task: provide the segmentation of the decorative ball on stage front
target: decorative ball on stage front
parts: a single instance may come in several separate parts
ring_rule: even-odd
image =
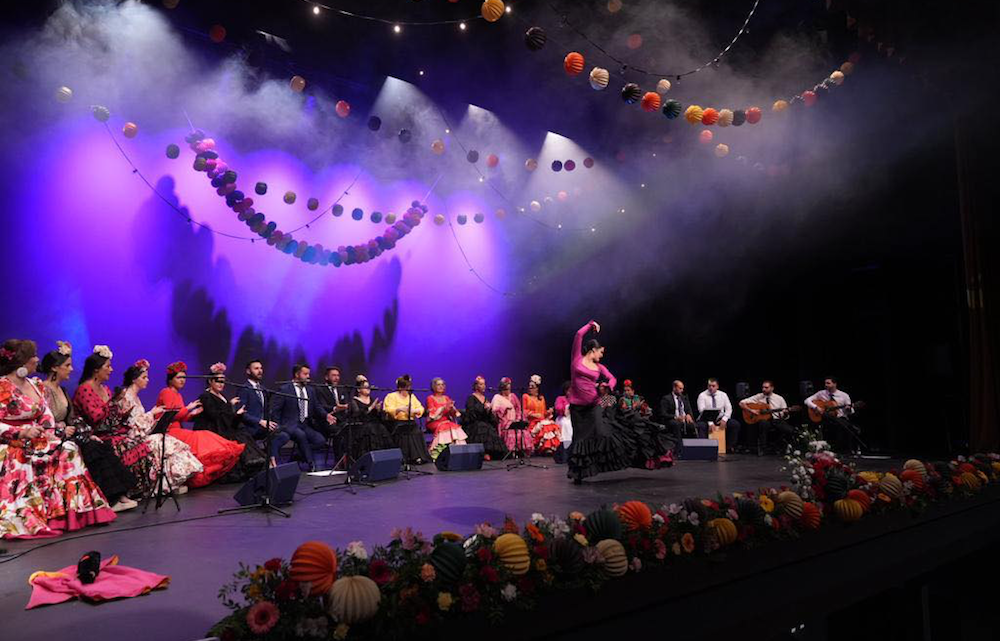
[[[498,166],[499,160],[498,156],[494,154],[488,154],[486,164],[488,168],[494,168]]]
[[[745,110],[733,110],[733,126],[739,127],[743,125],[746,121],[746,114]]]
[[[359,221],[363,219],[364,215],[362,208],[356,208],[352,210],[352,217],[355,221]]]
[[[817,101],[817,94],[813,91],[807,90],[802,92],[801,96],[806,107],[814,106]]]
[[[737,529],[733,521],[728,518],[723,517],[714,519],[708,522],[709,529],[714,535],[717,541],[721,547],[725,547],[735,542],[737,538]]]
[[[529,208],[534,212],[540,212],[542,208],[542,206],[540,202],[536,200],[534,200],[529,204]]]
[[[690,105],[685,111],[685,119],[692,125],[701,123],[704,110],[699,105]]]
[[[638,501],[628,501],[618,507],[618,515],[622,523],[626,529],[631,531],[638,530],[648,530],[652,525],[652,513],[650,509],[644,502]]]
[[[762,110],[758,107],[751,107],[746,110],[746,122],[749,124],[756,124],[761,121],[762,115]]]
[[[479,158],[479,152],[476,150],[469,150],[467,153],[467,161],[474,164],[474,163],[478,162]]]
[[[570,160],[566,160],[563,166],[566,171],[570,172],[574,170],[576,166],[575,162],[571,158]]]
[[[659,80],[656,86],[656,92],[662,95],[666,94],[670,90],[672,85],[671,85],[670,81],[664,78]]]
[[[440,139],[435,139],[431,145],[431,149],[436,155],[440,155],[444,153],[445,149],[445,143]]]
[[[578,52],[569,52],[564,59],[564,69],[568,75],[573,76],[577,75],[583,71],[585,61],[583,55]]]
[[[671,120],[675,119],[681,115],[682,111],[682,106],[680,102],[674,99],[670,99],[665,101],[662,108],[662,112],[664,116]]]
[[[914,459],[910,459],[905,462],[903,466],[903,470],[908,470],[912,469],[917,470],[924,479],[928,478],[927,477],[927,470],[925,465],[921,461]]]
[[[440,226],[444,224],[445,222],[445,216],[441,214],[436,214],[433,219],[435,224]]]
[[[368,121],[368,128],[372,131],[378,131],[381,127],[382,123],[381,119],[377,116],[371,116]]]
[[[722,158],[728,156],[730,152],[729,146],[723,143],[719,143],[716,147],[714,152],[717,157]]]
[[[854,522],[860,519],[864,512],[863,508],[859,502],[849,498],[836,500],[834,503],[834,511],[840,519],[845,522]]]
[[[296,194],[292,191],[287,191],[283,197],[283,201],[287,204],[293,204],[296,200]]]
[[[378,585],[369,577],[361,575],[354,575],[339,578],[329,590],[327,601],[329,614],[338,622],[348,625],[352,625],[369,620],[378,612],[381,596]]]
[[[779,113],[784,111],[788,109],[789,104],[786,100],[780,99],[774,102],[772,106],[772,111]]]
[[[598,542],[596,546],[598,552],[603,560],[603,570],[610,577],[619,577],[624,575],[628,570],[628,556],[622,544],[618,541],[614,539],[605,539]]]
[[[301,545],[294,551],[290,563],[290,578],[298,583],[309,584],[309,594],[315,596],[328,592],[336,579],[337,573],[337,560],[335,552],[325,543],[317,541],[309,541]]]
[[[910,482],[914,490],[919,493],[925,490],[926,486],[924,478],[917,469],[904,469],[899,476],[900,480],[905,483]]]
[[[412,137],[412,132],[408,129],[401,129],[398,134],[398,139],[403,143],[409,143]]]
[[[532,51],[537,51],[541,49],[545,46],[547,39],[547,33],[540,27],[535,26],[528,29],[525,33],[524,38],[527,48]]]
[[[69,87],[65,86],[61,86],[56,90],[55,97],[58,102],[63,103],[67,103],[71,101],[73,96],[73,92]]]
[[[620,94],[623,101],[628,104],[634,104],[639,101],[642,96],[641,88],[635,83],[627,83],[622,89]]]
[[[587,538],[592,541],[606,539],[620,539],[622,535],[622,523],[617,513],[610,509],[602,508],[588,514],[584,523]]]
[[[267,184],[264,182],[257,182],[255,186],[255,193],[259,195],[265,195],[267,191]]]
[[[126,138],[133,138],[137,135],[138,131],[138,127],[135,123],[129,122],[124,125],[122,130],[123,134]]]
[[[493,549],[500,561],[513,576],[520,576],[526,574],[530,568],[530,558],[527,544],[523,538],[517,534],[510,533],[500,535],[493,545]]]
[[[723,109],[718,112],[718,120],[717,122],[718,126],[723,128],[727,127],[733,123],[733,111],[728,109]]]
[[[641,99],[641,108],[647,112],[654,112],[660,109],[661,103],[661,98],[659,94],[655,92],[646,92]]]
[[[581,545],[571,537],[552,539],[550,546],[550,557],[556,573],[566,576],[576,576],[584,570],[585,564]]]
[[[538,164],[537,160],[533,158],[530,158],[525,161],[525,169],[530,172],[534,171],[538,168]]]
[[[592,88],[599,91],[607,88],[610,80],[610,75],[607,69],[598,67],[594,67],[590,73],[589,80]]]
[[[166,148],[166,156],[170,159],[174,159],[178,158],[180,153],[180,149],[178,145],[171,143]]]
[[[477,212],[474,216],[474,221],[479,224],[483,223],[485,220],[485,216],[482,212]]]
[[[803,509],[803,500],[797,493],[787,490],[778,494],[776,498],[776,502],[782,514],[787,515],[794,520],[798,520],[801,517]]]
[[[864,490],[858,489],[852,489],[847,493],[847,498],[854,500],[860,504],[864,512],[868,512],[871,506],[871,498]]]
[[[556,172],[560,172],[563,168],[563,164],[560,160],[555,160],[551,163],[551,167],[552,171]]]
[[[307,208],[311,211],[317,210],[319,206],[319,202],[317,198],[312,197],[307,200]]]
[[[886,473],[882,478],[879,484],[879,490],[893,499],[898,499],[902,493],[902,484],[898,477],[890,473]]]
[[[700,132],[699,137],[699,142],[703,144],[710,144],[712,141],[714,136],[712,131],[707,129]]]
[[[568,193],[565,191],[558,191],[557,196],[558,200],[564,202],[568,200]]]
[[[209,34],[210,39],[215,43],[220,43],[224,41],[226,36],[226,30],[224,26],[218,24],[214,24],[210,29]]]
[[[593,167],[595,163],[594,159],[590,157],[586,157],[583,161],[584,166],[589,169]]]
[[[702,119],[702,124],[708,126],[714,125],[718,121],[719,117],[718,111],[713,108],[707,108],[703,110]]]
[[[829,78],[835,85],[839,86],[844,82],[845,78],[845,74],[840,70],[836,70],[830,74]]]
[[[505,3],[501,0],[485,0],[481,7],[481,14],[487,22],[496,22],[505,14]]]
[[[813,502],[803,502],[802,515],[800,522],[806,529],[818,529],[820,525],[822,516],[818,507]]]
[[[291,78],[290,82],[290,86],[291,90],[297,93],[301,93],[304,89],[306,85],[305,79],[300,76],[296,75]]]
[[[430,564],[434,567],[437,581],[443,586],[452,587],[460,581],[464,572],[467,562],[462,544],[444,541],[436,545],[430,556]]]
[[[460,225],[464,225],[466,224],[468,220],[467,215],[463,214],[459,214],[456,218],[457,223]]]

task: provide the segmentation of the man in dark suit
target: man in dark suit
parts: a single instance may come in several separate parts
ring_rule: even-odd
[[[335,421],[330,425],[331,431],[325,431],[327,435],[339,429],[346,419],[349,401],[351,394],[348,388],[340,385],[341,377],[341,369],[335,365],[326,368],[324,375],[324,383],[315,387],[318,404],[325,414],[333,414]]]
[[[672,391],[661,398],[660,408],[663,420],[671,431],[678,442],[687,433],[693,429],[699,438],[707,438],[708,427],[706,422],[696,422],[692,415],[693,407],[688,397],[684,392],[684,383],[679,380],[674,380]]]
[[[330,425],[334,420],[334,416],[323,412],[317,401],[315,392],[310,381],[310,368],[303,364],[298,364],[293,367],[293,382],[282,386],[280,391],[283,395],[275,397],[272,414],[272,418],[279,426],[279,431],[287,434],[298,446],[299,452],[309,467],[310,471],[314,471],[321,466],[321,462],[314,456],[313,447],[320,447],[326,442],[323,434],[315,428],[319,425]]]
[[[277,422],[264,419],[263,365],[260,360],[255,359],[248,362],[245,369],[249,388],[241,388],[239,394],[240,405],[245,410],[241,417],[243,427],[256,439],[262,440],[272,435],[270,446],[271,466],[275,464],[277,453],[284,444],[291,438],[287,432],[279,432]]]

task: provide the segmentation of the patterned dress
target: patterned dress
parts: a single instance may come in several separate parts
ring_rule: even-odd
[[[128,417],[122,414],[120,405],[110,401],[112,395],[110,390],[106,385],[102,385],[105,395],[99,395],[88,381],[78,386],[73,399],[73,407],[77,415],[81,417],[99,439],[111,445],[121,462],[132,472],[138,483],[131,493],[140,496],[148,491],[152,478],[153,454],[143,435],[134,431],[127,421]]]
[[[143,439],[152,452],[152,459],[150,467],[150,482],[154,482],[159,473],[161,456],[163,455],[165,467],[165,475],[171,488],[176,489],[184,485],[195,475],[202,472],[204,468],[189,447],[183,442],[167,434],[149,434],[158,421],[152,412],[146,412],[140,398],[131,390],[127,390],[120,404],[124,422],[134,436]]]
[[[185,443],[203,467],[202,471],[193,475],[188,481],[188,485],[193,488],[205,486],[225,476],[237,465],[244,450],[244,445],[224,438],[208,430],[186,430],[181,423],[192,418],[179,391],[169,386],[161,390],[157,398],[157,405],[167,409],[179,411],[169,428],[168,435]]]
[[[551,419],[547,417],[547,409],[544,397],[524,394],[522,398],[523,417],[528,421],[528,430],[533,440],[534,449],[542,453],[552,453],[558,448],[561,442],[560,435],[560,427]]]
[[[462,427],[452,420],[456,414],[455,408],[448,409],[453,402],[448,396],[431,394],[427,399],[427,412],[428,418],[427,427],[434,435],[430,448],[431,457],[436,460],[437,456],[453,442],[467,440],[467,436]],[[437,419],[430,418],[440,413]]]
[[[6,378],[0,378],[0,534],[5,538],[29,538],[53,536],[94,524],[111,522],[116,518],[102,493],[89,475],[77,448],[72,444],[63,444],[55,432],[53,417],[44,399],[40,384],[32,381],[38,396],[26,396]],[[26,426],[40,426],[45,430],[39,438],[26,442],[17,438],[18,432]]]
[[[521,421],[522,416],[520,403],[516,395],[512,394],[506,396],[497,392],[491,402],[492,409],[497,418],[498,426],[498,432],[508,450],[524,451],[528,455],[533,454],[534,444],[530,435],[526,430],[515,430],[509,429],[512,424]]]

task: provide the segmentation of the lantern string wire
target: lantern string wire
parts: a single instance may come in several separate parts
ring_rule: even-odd
[[[394,26],[398,25],[411,27],[455,25],[485,19],[481,14],[476,14],[467,18],[440,20],[423,21],[401,20],[395,20],[353,12],[337,8],[322,2],[318,2],[314,0],[303,0],[306,4],[324,9],[327,11],[338,14],[345,17]]]

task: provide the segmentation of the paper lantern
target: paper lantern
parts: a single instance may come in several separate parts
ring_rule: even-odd
[[[642,96],[641,90],[638,84],[634,83],[627,83],[622,89],[620,94],[623,101],[627,104],[634,104],[640,100]]]
[[[433,219],[435,224],[440,226],[444,224],[445,223],[445,219],[444,215],[440,214],[436,214]]]
[[[692,105],[685,110],[685,119],[692,125],[701,123],[701,121],[703,114],[703,110],[700,106]]]
[[[369,620],[378,612],[381,596],[378,585],[369,577],[360,575],[341,577],[331,587],[328,594],[328,611],[335,620],[343,624],[352,625]]]
[[[175,159],[179,157],[180,149],[178,145],[170,143],[166,148],[166,156],[170,159]]]
[[[203,157],[196,157],[192,167],[197,171],[204,171],[207,167],[207,159]]]
[[[211,27],[209,31],[209,36],[212,41],[218,44],[224,41],[226,36],[226,30],[223,25],[216,24]]]
[[[619,577],[624,575],[628,570],[628,556],[623,546],[618,540],[612,539],[605,539],[598,542],[596,547],[604,562],[602,568],[609,577]]]
[[[727,127],[733,123],[733,117],[734,119],[733,111],[728,109],[723,109],[718,112],[718,118],[717,122],[718,126],[723,128]]]
[[[965,487],[968,490],[975,492],[981,490],[981,481],[975,473],[969,472],[962,472],[959,478],[961,485]]]
[[[646,92],[641,99],[641,108],[647,112],[654,112],[660,109],[661,103],[661,99],[659,94],[655,92]]]
[[[565,170],[570,172],[575,170],[576,164],[571,158],[570,160],[566,160],[564,163],[564,168]]]
[[[877,485],[880,481],[880,477],[877,473],[869,471],[862,471],[856,475],[866,483]]]
[[[803,91],[801,95],[805,106],[809,107],[814,106],[817,101],[817,94],[813,91],[807,90]]]
[[[531,211],[536,212],[536,213],[541,211],[542,206],[540,202],[536,200],[534,200],[530,202],[529,207]]]
[[[788,109],[789,103],[783,99],[779,99],[774,102],[772,106],[772,111],[779,113],[784,111]]]
[[[607,69],[598,67],[594,67],[591,72],[589,78],[590,84],[593,89],[598,91],[606,89],[610,80],[610,75]]]
[[[743,125],[746,121],[746,114],[745,110],[733,110],[733,126],[739,127]]]
[[[835,85],[840,86],[844,82],[845,78],[845,74],[840,70],[836,70],[830,74],[829,78]]]
[[[766,513],[757,501],[746,497],[742,497],[736,500],[736,509],[739,517],[742,522],[759,526],[763,526]]]
[[[871,498],[865,491],[858,489],[852,489],[847,493],[847,498],[855,501],[860,504],[864,512],[870,511],[871,503]]]
[[[397,217],[395,213],[389,212],[391,213],[386,214],[385,219],[386,224],[391,225],[395,223],[397,219]]]
[[[652,513],[649,507],[644,503],[640,501],[629,501],[618,507],[618,515],[621,522],[627,530],[644,530],[649,529],[652,525]]]
[[[830,469],[826,475],[825,493],[828,500],[837,500],[845,497],[851,486],[851,481],[849,476],[845,473],[837,469]]]
[[[703,144],[710,144],[712,141],[714,136],[712,130],[702,130],[699,135],[699,142]]]
[[[581,546],[572,538],[564,537],[566,538],[554,539],[550,545],[550,558],[551,564],[555,566],[555,571],[559,574],[565,576],[574,576],[583,572],[586,566],[584,560]]]
[[[445,541],[435,547],[430,556],[430,563],[434,568],[438,582],[444,587],[455,586],[460,580],[464,572],[467,562],[462,544]]]
[[[349,116],[351,108],[350,104],[346,100],[341,100],[336,103],[335,107],[335,111],[338,116],[342,118],[345,118]]]
[[[565,191],[559,191],[557,194],[557,198],[562,202],[564,202],[568,200],[568,193]]]
[[[914,459],[910,459],[905,462],[903,466],[905,470],[917,470],[920,474],[922,478],[927,479],[927,470],[925,465],[921,461]]]
[[[309,248],[309,245],[304,242],[300,242],[297,246],[293,253],[294,256],[301,259]]]
[[[538,164],[537,160],[533,158],[530,158],[525,161],[525,169],[530,172],[534,171],[538,168]]]
[[[163,0],[163,6],[168,9],[175,9],[178,5],[180,0]]]
[[[501,0],[485,0],[481,7],[481,14],[487,22],[496,22],[505,14],[505,3]]]
[[[362,220],[364,216],[363,210],[360,208],[353,208],[351,215],[353,220],[358,221]]]
[[[372,131],[378,131],[381,127],[382,123],[381,119],[377,116],[371,116],[368,121],[368,128]]]
[[[586,157],[583,161],[584,166],[589,169],[594,167],[595,162],[593,158],[589,157]]]
[[[511,574],[518,576],[526,574],[530,567],[530,558],[527,544],[523,538],[517,534],[511,533],[506,533],[497,538],[493,545],[493,549],[500,561]]]
[[[762,114],[760,107],[751,107],[746,110],[746,119],[747,123],[752,124],[756,124],[761,120]]]
[[[632,50],[638,49],[642,46],[643,40],[641,34],[633,33],[628,36],[626,43],[628,48]]]
[[[737,537],[737,529],[733,521],[727,518],[717,518],[708,522],[708,526],[715,536],[720,546],[724,547],[730,545],[736,541]]]
[[[545,46],[547,39],[547,33],[540,27],[535,26],[528,29],[525,33],[524,38],[527,48],[532,51],[537,51],[541,49]]]
[[[899,477],[902,482],[910,482],[915,490],[918,492],[923,492],[926,486],[924,478],[917,469],[904,469],[901,473]]]
[[[482,224],[485,220],[485,216],[483,213],[479,212],[474,215],[474,221],[478,224]]]
[[[675,119],[681,115],[682,111],[682,106],[680,102],[673,99],[669,99],[664,102],[662,109],[664,116],[671,120]]]
[[[718,121],[719,117],[719,112],[713,108],[707,108],[703,110],[702,119],[702,124],[708,126],[714,125]]]
[[[564,69],[568,75],[573,76],[577,75],[583,71],[584,67],[584,59],[583,55],[577,52],[569,52],[564,59]]]
[[[463,214],[459,214],[456,218],[457,223],[460,225],[464,225],[466,224],[468,220],[467,215]]]
[[[337,573],[337,559],[333,550],[325,543],[317,541],[309,541],[299,546],[292,555],[290,566],[290,578],[297,582],[310,584],[310,595],[316,596],[326,593],[334,583]]]
[[[666,94],[670,90],[671,86],[670,81],[664,78],[659,80],[656,86],[656,92],[662,95]]]
[[[138,127],[135,123],[129,122],[124,125],[122,130],[123,134],[126,138],[135,138],[138,132]]]
[[[799,521],[802,526],[806,529],[818,529],[821,522],[821,514],[819,509],[813,502],[803,502],[802,515]]]
[[[494,154],[488,154],[486,164],[490,168],[494,168],[498,166],[499,160],[498,156]]]
[[[723,143],[719,143],[715,148],[714,152],[717,157],[722,158],[728,156],[730,152],[729,146]]]
[[[291,78],[290,82],[290,86],[291,90],[297,93],[301,93],[304,89],[306,85],[305,79],[300,76],[296,75]]]
[[[888,472],[881,480],[879,485],[879,489],[893,499],[898,499],[902,493],[902,484],[898,477]]]
[[[99,105],[94,105],[91,109],[92,114],[97,121],[102,122],[107,122],[110,117],[110,111],[106,107]]]
[[[591,540],[614,539],[619,540],[622,536],[622,524],[617,513],[609,509],[602,508],[594,511],[587,515],[584,524],[586,531],[587,538]]]
[[[310,211],[314,211],[318,209],[319,205],[318,199],[312,197],[307,200],[307,207]]]
[[[792,491],[783,491],[777,495],[776,502],[782,514],[787,515],[794,520],[798,520],[802,516],[804,502],[798,494]]]
[[[398,134],[398,138],[401,142],[405,144],[410,142],[412,138],[412,132],[407,129],[401,129]]]
[[[70,88],[65,86],[61,86],[56,90],[55,97],[58,102],[63,103],[67,103],[71,101],[73,96],[73,92]]]
[[[287,191],[283,197],[283,201],[287,204],[292,205],[296,200],[296,194],[292,191]]]
[[[551,167],[552,171],[556,172],[560,172],[563,168],[563,164],[560,160],[556,160],[551,163]]]
[[[432,152],[438,155],[442,155],[445,150],[445,143],[441,139],[437,139],[432,142],[431,147]]]
[[[850,75],[854,70],[854,64],[848,60],[841,65],[840,70],[845,76]]]
[[[607,8],[610,13],[617,13],[622,9],[623,5],[622,0],[609,0],[607,4]]]
[[[858,520],[862,517],[864,510],[861,504],[854,500],[849,498],[834,501],[834,511],[840,520],[846,522],[854,522]]]
[[[478,162],[479,158],[479,152],[476,150],[469,150],[467,153],[467,161],[474,164],[474,163]]]
[[[506,210],[502,208],[500,208],[495,211],[495,216],[499,219],[503,220],[506,216]]]

